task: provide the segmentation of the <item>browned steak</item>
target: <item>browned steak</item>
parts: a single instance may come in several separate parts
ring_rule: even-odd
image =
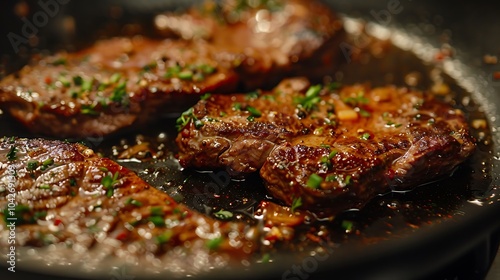
[[[377,193],[385,192],[390,188],[406,189],[449,173],[473,152],[475,145],[462,112],[437,100],[431,95],[403,88],[387,87],[370,89],[362,85],[346,86],[336,90],[336,85],[312,86],[304,79],[291,79],[284,81],[273,91],[231,95],[213,95],[201,101],[178,120],[181,128],[177,141],[180,150],[179,158],[182,165],[200,168],[218,168],[225,167],[233,174],[249,173],[259,170],[271,194],[289,204],[300,202],[306,209],[328,208],[334,211],[361,206]]]
[[[197,269],[208,269],[215,260],[218,264],[248,258],[258,245],[246,233],[245,225],[212,220],[175,202],[171,197],[147,184],[130,171],[108,159],[98,157],[94,152],[83,145],[36,139],[32,140],[3,138],[0,142],[0,205],[2,221],[0,223],[0,243],[3,248],[9,248],[9,234],[12,224],[15,224],[16,240],[15,246],[47,246],[51,244],[60,244],[64,247],[74,248],[73,254],[80,254],[83,258],[92,252],[96,252],[100,255],[114,255],[124,260],[138,261],[146,259],[148,263],[157,258],[172,269],[180,269],[193,272]],[[202,268],[193,265],[194,260],[202,258],[206,265]]]
[[[118,38],[98,42],[91,47],[77,53],[67,54],[63,53],[40,60],[34,65],[24,67],[20,72],[6,78],[0,82],[0,106],[22,122],[35,133],[65,137],[103,136],[133,125],[137,125],[165,114],[178,112],[180,108],[192,105],[198,99],[193,95],[208,92],[227,92],[236,88],[238,79],[234,72],[222,62],[215,60],[213,47],[203,42],[171,41],[173,40],[157,41],[141,38]]]
[[[211,22],[214,28],[206,40],[199,38],[192,40],[175,39],[160,41],[142,38],[120,38],[100,41],[87,49],[74,53],[62,53],[41,59],[0,82],[0,107],[14,116],[35,133],[60,137],[71,137],[102,136],[131,127],[135,127],[166,114],[178,114],[194,104],[200,95],[207,92],[222,93],[233,92],[241,85],[246,88],[270,86],[286,75],[307,74],[311,77],[330,73],[340,49],[333,45],[342,39],[341,22],[326,7],[313,1],[276,2],[276,7],[231,6],[229,0],[221,11],[200,14],[199,10],[177,16],[197,19],[190,21],[182,21],[181,26],[189,26],[199,19],[202,23]],[[225,18],[234,13],[239,17],[230,21]]]
[[[287,1],[283,0],[269,1],[234,0],[205,1],[204,5],[192,8],[189,12],[181,15],[169,13],[157,16],[155,22],[159,30],[168,34],[174,34],[183,39],[203,39],[208,41],[219,50],[229,53],[239,54],[240,59],[236,68],[237,73],[243,77],[241,81],[245,87],[253,89],[274,86],[286,76],[306,76],[310,78],[322,78],[326,73],[331,74],[341,52],[339,45],[345,38],[342,22],[338,16],[333,13],[329,7],[316,0],[297,0]]]

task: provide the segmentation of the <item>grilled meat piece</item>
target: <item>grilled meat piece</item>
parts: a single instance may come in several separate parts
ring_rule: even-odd
[[[267,86],[276,83],[282,76],[300,73],[325,75],[330,72],[340,49],[332,45],[342,39],[341,23],[328,9],[316,3],[312,4],[305,0],[288,4],[280,4],[278,10],[240,10],[242,18],[236,23],[217,24],[209,40],[192,40],[172,39],[161,41],[142,38],[118,38],[100,41],[88,48],[75,53],[63,53],[44,58],[12,75],[0,82],[0,106],[19,120],[34,133],[60,137],[100,137],[132,127],[137,127],[163,115],[178,114],[195,103],[199,95],[208,92],[223,93],[234,92],[241,83],[247,88]],[[202,21],[217,21],[213,15],[199,15]],[[253,30],[268,24],[272,31]],[[259,42],[267,42],[262,47]]]
[[[296,76],[304,76],[321,79],[325,74],[331,74],[341,55],[339,44],[346,39],[342,21],[329,7],[318,1],[302,0],[253,1],[245,0],[239,1],[225,0],[223,1],[207,1],[204,5],[190,9],[187,13],[179,15],[170,13],[157,16],[155,22],[159,30],[167,35],[174,34],[183,39],[200,39],[207,40],[219,50],[226,52],[240,55],[241,61],[235,70],[242,77],[241,81],[247,89],[270,87],[274,86],[285,77]]]
[[[180,163],[184,166],[193,166],[197,168],[227,168],[232,174],[239,175],[259,170],[269,192],[289,205],[300,198],[302,206],[307,209],[327,208],[336,211],[361,206],[376,194],[385,192],[390,188],[404,190],[449,173],[474,151],[475,145],[462,112],[424,93],[390,86],[371,89],[361,85],[347,86],[335,90],[335,85],[311,86],[307,80],[298,78],[283,81],[274,91],[227,96],[215,95],[201,101],[178,120],[182,128],[177,138]]]
[[[0,141],[0,203],[2,222],[0,222],[0,243],[3,248],[9,248],[9,225],[15,222],[16,246],[44,246],[63,243],[76,249],[73,254],[79,253],[84,257],[87,252],[105,252],[123,259],[143,260],[154,255],[174,269],[197,270],[190,261],[201,257],[209,263],[248,258],[258,244],[248,236],[246,225],[216,221],[177,203],[166,194],[150,186],[130,171],[109,159],[99,157],[90,149],[82,145],[63,142],[37,139],[30,140],[5,138]]]
[[[236,89],[238,77],[222,62],[215,60],[213,47],[203,42],[166,41],[156,41],[143,38],[117,38],[98,42],[88,49],[75,53],[58,55],[40,60],[35,65],[24,67],[19,73],[9,76],[0,82],[0,106],[2,107],[35,133],[60,137],[70,137],[103,136],[132,126],[136,126],[169,113],[174,113],[195,103],[199,94],[206,92],[226,92]]]

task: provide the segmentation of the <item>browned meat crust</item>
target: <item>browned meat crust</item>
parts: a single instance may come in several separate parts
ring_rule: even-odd
[[[342,24],[339,19],[324,6],[313,1],[291,1],[281,3],[272,9],[232,7],[238,11],[238,20],[218,21],[218,16],[224,16],[231,11],[205,13],[195,9],[188,13],[171,17],[189,18],[182,22],[182,26],[195,26],[198,21],[207,26],[214,26],[207,38],[196,38],[192,40],[173,39],[161,41],[142,38],[119,38],[100,41],[89,48],[76,53],[62,53],[42,59],[0,82],[0,106],[19,120],[34,133],[62,137],[99,137],[132,127],[136,127],[163,115],[178,114],[195,103],[198,96],[206,92],[221,93],[234,92],[240,86],[251,88],[272,86],[284,76],[302,74],[312,78],[330,73],[341,50],[335,45],[343,38]],[[232,1],[227,1],[225,10]]]
[[[215,60],[213,47],[203,42],[166,41],[156,41],[143,38],[119,38],[97,42],[94,46],[80,52],[69,54],[61,54],[41,60],[35,65],[25,67],[19,72],[4,79],[0,84],[0,105],[35,133],[63,137],[103,136],[131,126],[140,124],[169,113],[175,113],[181,108],[194,104],[197,95],[206,92],[227,92],[235,89],[237,85],[237,76],[221,62]]]
[[[449,173],[473,152],[475,145],[462,112],[437,100],[433,96],[404,88],[387,87],[371,89],[361,85],[349,86],[336,89],[332,86],[311,86],[305,79],[291,79],[284,81],[273,91],[247,95],[242,94],[230,96],[214,95],[200,102],[178,120],[182,128],[177,139],[181,165],[199,168],[226,168],[233,174],[249,173],[259,170],[271,194],[290,205],[300,199],[301,204],[307,209],[326,208],[336,211],[361,206],[377,193],[382,193],[391,188],[406,189]]]
[[[157,26],[162,33],[174,34],[183,39],[203,39],[208,41],[218,49],[226,53],[239,54],[239,63],[235,70],[242,77],[241,81],[246,89],[264,88],[274,86],[286,76],[305,76],[311,78],[321,78],[326,74],[331,74],[334,66],[338,63],[338,58],[340,51],[339,45],[345,38],[342,21],[329,7],[318,1],[303,0],[281,1],[242,1],[226,0],[224,1],[206,1],[203,6],[194,8],[185,14],[164,14],[156,17]]]
[[[147,257],[154,256],[173,267],[180,263],[188,268],[195,269],[189,260],[202,257],[209,263],[214,259],[227,263],[231,260],[240,260],[249,257],[255,250],[257,243],[248,236],[244,224],[227,223],[213,220],[189,209],[183,205],[176,203],[171,197],[147,184],[130,171],[108,159],[98,157],[93,151],[82,145],[56,141],[16,139],[5,138],[0,141],[0,203],[2,222],[0,222],[0,243],[2,247],[9,248],[9,224],[15,223],[16,241],[15,246],[44,246],[63,243],[75,249],[74,253],[107,249],[103,251],[124,259],[142,260]]]

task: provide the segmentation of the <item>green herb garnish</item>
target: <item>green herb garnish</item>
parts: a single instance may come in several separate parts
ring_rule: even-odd
[[[364,92],[359,92],[357,96],[356,97],[352,97],[344,98],[343,101],[345,103],[352,106],[352,107],[356,107],[360,105],[365,105],[369,103],[369,99],[364,96]]]
[[[318,189],[323,181],[323,178],[317,174],[312,174],[309,178],[307,182],[307,186],[310,188],[314,189]]]
[[[33,161],[28,161],[27,166],[27,170],[29,171],[33,171],[37,169],[39,165],[39,162],[35,160]]]
[[[9,151],[6,156],[9,162],[10,161],[15,161],[13,160],[17,159],[17,147],[13,145],[13,146],[10,147]]]
[[[141,202],[131,198],[128,198],[125,203],[127,205],[133,205],[138,207],[142,206],[142,203]]]
[[[162,244],[168,243],[168,242],[171,238],[173,235],[173,231],[171,230],[167,230],[160,235],[156,237],[156,242],[161,245]]]
[[[113,196],[114,192],[114,186],[119,182],[118,180],[119,174],[118,172],[114,172],[116,173],[112,176],[110,175],[106,175],[106,176],[102,178],[101,183],[104,189],[107,190],[106,195],[109,198]]]
[[[295,212],[295,210],[301,206],[302,206],[302,202],[301,197],[297,197],[299,198],[293,198],[291,208],[291,212]]]
[[[369,140],[371,138],[371,134],[369,133],[363,133],[360,137],[360,139],[365,140]]]
[[[223,239],[222,237],[218,237],[216,238],[212,238],[214,239],[207,240],[206,245],[209,250],[217,250],[220,246],[222,243]]]
[[[316,86],[311,86],[308,90],[305,95],[305,97],[299,98],[294,98],[294,102],[307,111],[310,111],[314,109],[321,100],[321,98],[319,97],[322,87],[321,85],[314,85]]]
[[[221,209],[221,210],[217,211],[219,212],[214,213],[214,216],[220,219],[229,219],[233,217],[233,213]]]
[[[257,118],[262,116],[262,113],[257,109],[251,106],[247,106],[246,109],[251,115],[252,116]]]
[[[159,227],[163,227],[167,224],[165,224],[165,219],[161,216],[150,216],[148,219],[148,221],[152,222],[155,226]]]

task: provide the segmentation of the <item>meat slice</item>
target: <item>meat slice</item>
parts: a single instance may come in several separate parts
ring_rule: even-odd
[[[162,116],[178,112],[180,108],[192,106],[198,98],[198,94],[206,92],[227,92],[236,89],[238,79],[235,73],[224,63],[215,59],[215,51],[211,46],[203,42],[193,42],[170,40],[158,41],[142,38],[117,38],[98,42],[91,47],[80,52],[68,54],[63,53],[40,60],[34,65],[24,67],[19,73],[9,76],[0,82],[0,106],[15,117],[35,133],[60,137],[71,137],[102,136],[119,131],[134,125],[136,126]]]
[[[189,273],[207,269],[214,265],[248,258],[257,246],[244,224],[216,221],[175,202],[171,197],[147,184],[130,171],[109,159],[99,157],[90,149],[82,145],[57,141],[2,138],[0,142],[0,204],[2,221],[0,225],[0,243],[3,248],[9,248],[10,223],[15,223],[16,247],[33,246],[37,247],[60,244],[76,249],[70,254],[79,254],[82,260],[95,251],[100,256],[113,255],[123,260],[151,263],[153,259],[159,259],[167,267]],[[206,267],[192,264],[201,258]]]
[[[205,1],[204,5],[190,9],[187,13],[181,15],[170,13],[158,15],[155,20],[157,28],[164,34],[170,35],[174,34],[181,38],[190,40],[202,39],[208,41],[221,51],[241,55],[236,70],[242,77],[241,81],[247,89],[270,87],[274,86],[286,76],[306,76],[310,78],[322,78],[325,74],[331,74],[334,66],[337,65],[341,53],[339,45],[345,38],[342,21],[330,8],[319,1],[301,0],[286,1],[282,0],[273,1],[225,0],[223,1]]]
[[[202,22],[212,22],[215,27],[207,40],[201,38],[156,40],[141,38],[118,38],[100,41],[88,48],[75,53],[62,53],[41,59],[0,81],[0,107],[20,121],[34,133],[59,137],[99,137],[137,127],[164,115],[178,114],[193,105],[201,94],[209,92],[218,93],[234,92],[238,87],[251,88],[271,86],[284,76],[301,73],[316,77],[330,73],[341,50],[332,44],[342,39],[342,25],[338,18],[322,5],[309,1],[291,1],[277,5],[275,10],[268,7],[255,8],[225,5],[222,14],[215,12],[194,15],[189,13],[175,16],[182,18],[195,16]],[[226,17],[228,13],[237,13],[239,17],[236,22],[215,23],[219,15]],[[183,21],[182,26],[190,26],[194,21]],[[267,25],[271,30],[262,30]]]
[[[377,193],[385,192],[390,189],[404,190],[450,173],[474,151],[475,145],[463,113],[425,93],[391,86],[371,89],[361,85],[346,86],[339,88],[334,84],[323,86],[309,84],[307,80],[298,78],[284,81],[272,91],[228,96],[216,95],[201,101],[178,120],[181,127],[177,140],[181,165],[199,168],[226,168],[236,176],[259,170],[270,194],[290,205],[295,201],[307,209],[327,208],[336,211],[361,206]]]

